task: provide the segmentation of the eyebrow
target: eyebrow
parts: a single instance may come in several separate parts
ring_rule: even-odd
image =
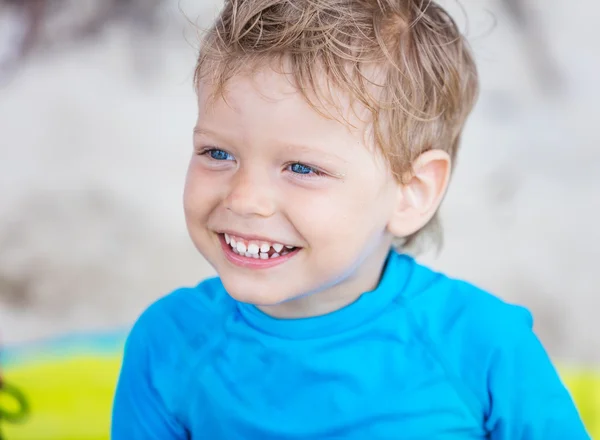
[[[280,145],[294,150],[298,150],[303,152],[312,153],[317,152],[335,160],[345,163],[349,163],[347,160],[335,154],[327,152],[322,150],[317,147],[313,147],[301,144],[297,144],[286,142],[281,142]]]
[[[195,126],[193,130],[194,135],[207,135],[219,137],[219,133],[213,131],[207,128],[196,126]]]
[[[226,133],[221,133],[217,131],[212,130],[209,128],[198,126],[194,126],[193,133],[195,139],[198,136],[207,136],[213,138],[218,141],[229,144],[233,142],[226,136]]]

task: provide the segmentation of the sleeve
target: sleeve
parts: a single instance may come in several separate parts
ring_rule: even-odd
[[[543,346],[532,330],[532,319],[529,311],[519,308],[525,315],[525,319],[518,319],[506,335],[501,349],[496,351],[492,359],[488,376],[488,387],[490,395],[490,408],[486,423],[486,427],[490,433],[490,440],[592,440],[586,430],[570,395],[560,378]]]
[[[111,427],[111,440],[178,440],[188,439],[187,432],[184,428],[167,409],[161,396],[153,383],[151,367],[151,338],[148,337],[143,314],[131,331],[126,341],[122,365],[118,381],[113,404]]]

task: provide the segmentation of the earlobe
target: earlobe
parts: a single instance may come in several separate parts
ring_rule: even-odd
[[[404,184],[398,184],[397,200],[395,210],[388,227],[390,233],[397,237],[406,237],[416,232],[427,224],[437,211],[445,195],[451,171],[451,160],[449,155],[441,150],[431,150],[422,154],[414,161],[412,171],[406,178]]]

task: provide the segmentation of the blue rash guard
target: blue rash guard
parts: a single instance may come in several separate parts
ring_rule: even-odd
[[[521,307],[510,305],[468,283],[449,278],[420,265],[410,257],[391,252],[378,289],[362,295],[355,303],[325,316],[299,319],[274,319],[248,304],[238,303],[227,294],[218,278],[210,279],[193,288],[180,289],[154,303],[139,317],[128,338],[113,408],[112,440],[160,439],[257,440],[281,439],[420,440],[481,439],[504,440],[590,440],[571,398],[532,329],[532,315]]]

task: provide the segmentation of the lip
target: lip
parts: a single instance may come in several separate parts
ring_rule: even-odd
[[[286,254],[276,258],[263,260],[264,259],[258,259],[242,256],[233,252],[231,246],[226,243],[223,234],[219,234],[219,240],[227,259],[236,266],[253,269],[268,269],[282,264],[288,261],[300,251],[300,247]],[[239,238],[245,238],[244,236]]]

